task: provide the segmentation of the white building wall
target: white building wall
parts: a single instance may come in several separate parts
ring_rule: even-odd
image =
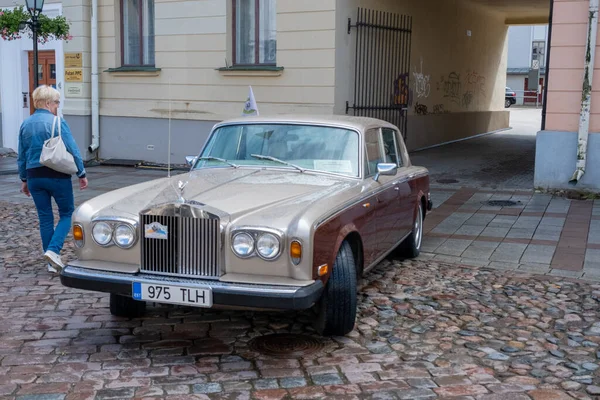
[[[524,81],[525,77],[521,75],[507,75],[507,82],[506,86],[511,88],[512,90],[516,92],[517,96],[517,100],[516,105],[523,105],[524,101],[523,99],[524,93]]]
[[[24,108],[23,95],[29,93],[28,52],[33,50],[33,41],[25,34],[20,40],[10,41],[0,40],[0,78],[1,106],[2,113],[1,118],[2,146],[18,151],[18,138],[19,128],[23,120],[29,116],[30,110],[28,106],[30,99]],[[38,45],[38,51],[51,50],[55,51],[56,69],[56,88],[61,94],[61,98],[64,98],[64,54],[62,41],[52,41]],[[46,2],[43,8],[43,13],[50,17],[61,15],[63,10],[62,3],[52,2]],[[63,113],[65,104],[61,103],[59,113]],[[10,8],[1,3],[0,8]]]
[[[508,68],[526,68],[530,66],[531,62],[531,45],[533,34],[532,26],[509,26],[509,33],[508,56]]]
[[[542,40],[547,41],[548,30],[548,26],[546,25],[542,25],[544,26],[533,26],[533,40]]]

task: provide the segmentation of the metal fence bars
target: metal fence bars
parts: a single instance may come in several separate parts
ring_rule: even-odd
[[[410,93],[409,89],[412,17],[380,11],[359,8],[356,24],[352,24],[351,18],[348,19],[348,34],[351,34],[352,28],[356,29],[355,75],[354,84],[354,97],[352,106],[346,101],[346,114],[352,109],[355,116],[366,116],[382,119],[394,124],[400,129],[405,140],[407,136],[407,112],[410,100]]]

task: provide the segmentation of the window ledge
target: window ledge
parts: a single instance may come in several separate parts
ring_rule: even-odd
[[[141,66],[137,67],[129,66],[124,67],[110,68],[104,71],[109,73],[114,76],[158,76],[161,70],[160,68],[152,67],[145,67]]]
[[[283,73],[284,67],[276,66],[231,66],[229,67],[222,67],[217,69],[221,75],[228,76],[281,76]]]

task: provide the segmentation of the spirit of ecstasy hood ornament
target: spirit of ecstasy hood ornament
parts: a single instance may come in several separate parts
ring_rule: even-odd
[[[188,181],[183,182],[180,180],[179,179],[177,186],[178,184],[179,194],[179,202],[181,203],[185,203],[185,200],[183,195],[184,193],[184,189],[188,183]]]

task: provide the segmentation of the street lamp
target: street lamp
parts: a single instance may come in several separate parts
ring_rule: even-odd
[[[23,22],[31,28],[33,35],[33,59],[34,67],[33,65],[34,73],[34,90],[38,87],[39,83],[38,62],[38,40],[37,35],[39,26],[38,22],[38,18],[43,8],[44,0],[26,0],[26,5],[28,11],[31,16],[31,22]]]

